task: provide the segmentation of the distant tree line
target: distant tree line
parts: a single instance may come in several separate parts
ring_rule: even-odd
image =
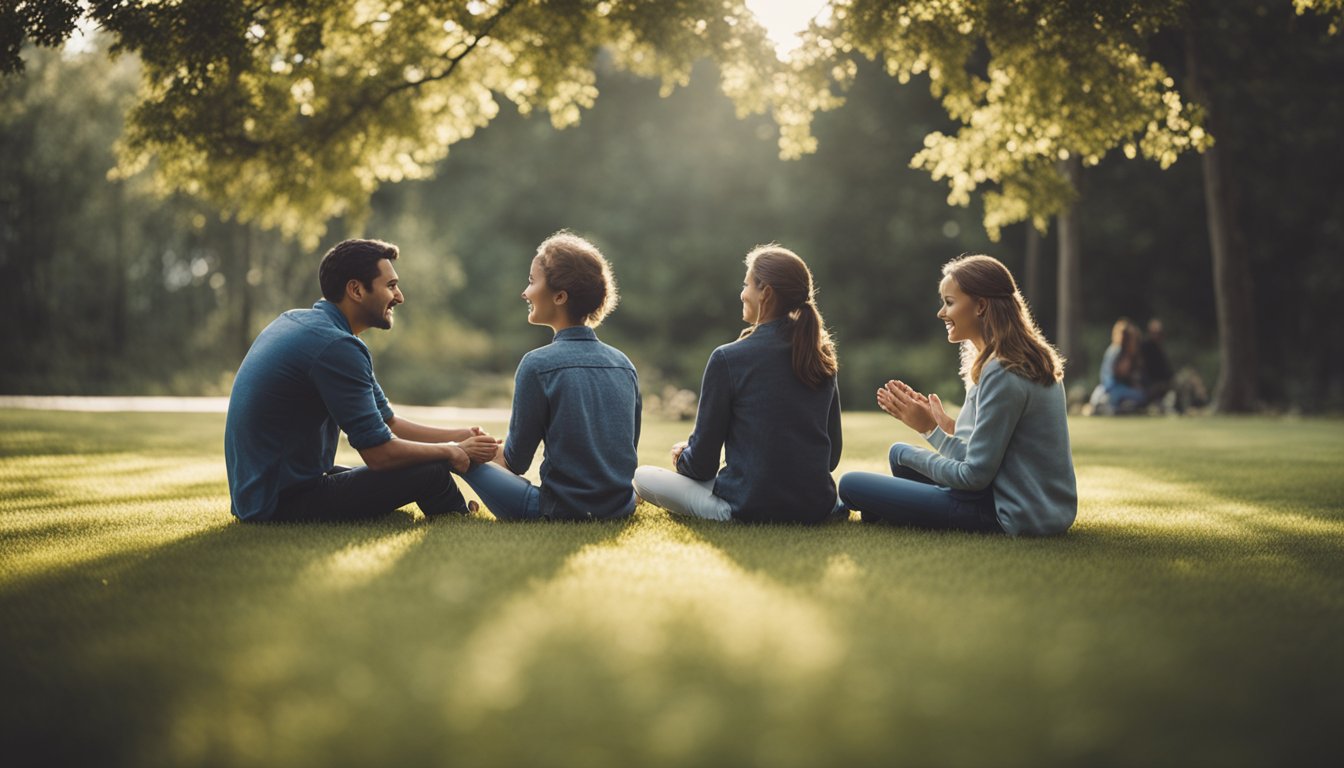
[[[779,115],[741,118],[721,89],[725,64],[701,63],[686,71],[689,84],[660,99],[660,84],[633,75],[617,53],[590,62],[596,99],[577,126],[564,131],[506,101],[486,128],[456,142],[447,158],[428,165],[433,177],[376,187],[366,214],[338,218],[312,243],[298,246],[239,209],[225,210],[183,187],[164,195],[161,176],[130,173],[112,149],[138,93],[138,61],[29,49],[24,74],[0,80],[4,172],[0,177],[0,275],[18,289],[18,320],[0,332],[3,349],[22,364],[0,372],[0,388],[9,392],[222,391],[251,337],[276,312],[317,298],[313,267],[322,248],[351,233],[400,242],[409,300],[397,333],[371,337],[388,390],[401,402],[500,398],[518,355],[546,339],[525,324],[518,296],[534,246],[547,233],[566,226],[590,236],[609,252],[626,299],[601,333],[631,352],[650,386],[694,387],[709,349],[736,336],[741,257],[755,243],[777,239],[812,262],[822,289],[820,303],[840,342],[843,395],[851,407],[869,407],[876,383],[896,374],[938,391],[955,391],[953,356],[934,319],[937,267],[958,252],[985,249],[1015,268],[1048,332],[1058,337],[1057,221],[1049,213],[1044,237],[999,214],[1000,241],[988,240],[979,212],[946,205],[947,190],[908,166],[932,134],[956,136],[960,125],[930,93],[927,72],[907,72],[905,87],[887,75],[883,57],[850,57],[842,107],[830,103],[809,119],[814,153],[782,163]],[[1245,307],[1256,348],[1252,390],[1269,405],[1327,411],[1344,406],[1343,324],[1334,309],[1344,284],[1344,208],[1335,127],[1341,124],[1344,54],[1326,19],[1296,15],[1283,3],[1241,1],[1204,8],[1199,41],[1207,112],[1226,122],[1214,135],[1230,193],[1223,203],[1255,290]],[[1115,316],[1164,318],[1174,356],[1214,378],[1220,359],[1204,160],[1190,156],[1163,169],[1114,152],[1067,172],[1075,190],[1061,199],[1077,233],[1076,335],[1068,373],[1071,385],[1086,389]],[[1175,83],[1188,79],[1187,28],[1172,27],[1143,42]],[[303,186],[309,178],[298,171],[282,183]]]

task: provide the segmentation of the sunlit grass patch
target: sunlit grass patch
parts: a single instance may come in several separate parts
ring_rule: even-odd
[[[1344,704],[1344,478],[1344,432],[1337,421],[1091,419],[1071,423],[1082,503],[1077,524],[1066,537],[1036,540],[913,531],[851,522],[818,527],[728,525],[677,519],[643,504],[632,520],[597,524],[498,524],[485,514],[428,520],[411,508],[371,522],[342,525],[243,525],[230,518],[222,461],[222,417],[212,415],[0,413],[0,715],[7,754],[43,753],[54,763],[288,765],[426,764],[483,765],[1270,764],[1317,759]],[[889,442],[919,439],[880,414],[846,414],[845,470],[884,471]],[[647,422],[640,459],[661,465],[689,423]]]

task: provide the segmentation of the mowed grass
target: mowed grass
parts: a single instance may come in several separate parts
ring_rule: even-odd
[[[681,521],[643,505],[629,522],[602,524],[497,524],[487,514],[428,522],[413,507],[364,525],[247,525],[231,521],[224,477],[221,415],[0,412],[0,762],[153,766],[530,765],[593,766],[758,765],[1281,765],[1334,763],[1344,687],[1344,424],[1336,420],[1090,418],[1071,422],[1081,501],[1078,523],[1064,538],[1030,540],[910,531],[849,522],[818,528],[741,526]],[[883,470],[889,442],[918,439],[885,416],[847,413],[844,470]],[[646,423],[641,458],[660,465],[687,423]]]

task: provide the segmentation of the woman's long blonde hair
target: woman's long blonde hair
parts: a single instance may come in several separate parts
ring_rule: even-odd
[[[1062,380],[1064,361],[1037,326],[1009,270],[995,258],[980,253],[957,257],[943,266],[944,277],[954,280],[962,292],[975,299],[982,299],[987,303],[982,319],[983,348],[978,349],[969,341],[962,342],[961,357],[961,374],[968,387],[978,382],[984,365],[996,358],[1003,368],[1038,384],[1047,385]]]
[[[811,389],[818,389],[837,374],[838,361],[833,342],[815,301],[815,289],[811,272],[803,260],[793,252],[775,244],[755,247],[745,259],[749,276],[760,287],[769,286],[781,312],[786,318],[786,332],[790,334],[792,345],[792,367],[796,376]],[[740,338],[748,337],[755,329],[755,325],[742,331]]]

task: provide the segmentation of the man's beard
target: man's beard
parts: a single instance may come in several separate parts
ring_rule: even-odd
[[[386,305],[375,311],[370,311],[365,319],[367,327],[389,330],[393,327],[393,317],[387,305]]]

